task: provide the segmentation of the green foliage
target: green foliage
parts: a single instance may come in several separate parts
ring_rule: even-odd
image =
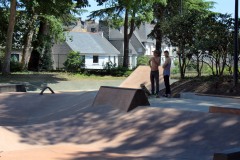
[[[112,61],[108,61],[110,62],[106,62],[106,63],[103,67],[104,70],[106,70],[107,74],[111,74],[111,72],[115,67],[116,69],[116,63],[112,63]]]
[[[17,57],[13,56],[12,56],[10,62],[10,71],[12,72],[16,72],[21,71],[21,64],[18,60]]]
[[[92,76],[106,76],[121,77],[125,77],[129,76],[132,72],[133,71],[128,69],[128,68],[120,66],[116,67],[110,67],[110,69],[105,68],[103,69],[85,69],[83,73],[85,74],[83,75]]]
[[[2,66],[4,55],[4,51],[0,49],[0,72],[2,70]]]
[[[179,70],[180,68],[181,77],[183,78],[190,59],[193,53],[185,51],[189,50],[194,44],[194,40],[196,39],[194,36],[198,29],[196,26],[200,22],[201,24],[201,18],[204,17],[210,13],[209,8],[212,8],[214,2],[207,2],[203,0],[186,0],[180,1],[172,0],[168,0],[166,6],[162,5],[163,4],[154,5],[154,14],[156,19],[155,22],[156,24],[154,29],[149,36],[160,41],[156,44],[156,49],[161,49],[162,40],[166,40],[167,39],[162,37],[167,37],[170,41],[171,45],[178,47],[178,54],[180,59]],[[204,32],[204,30],[201,31]],[[169,41],[166,42],[169,43]]]
[[[234,27],[234,20],[230,15],[226,14],[210,14],[210,15],[203,19],[203,23],[199,26],[199,30],[203,31],[197,34],[199,35],[195,37],[198,41],[199,42],[195,45],[199,47],[198,50],[200,49],[204,51],[208,51],[204,54],[212,61],[204,61],[211,69],[212,70],[212,74],[217,76],[222,75],[226,69],[227,65],[231,65],[232,64],[231,60],[233,59],[227,57],[231,57],[233,52],[233,43],[234,31],[233,33]]]
[[[175,67],[179,67],[179,61],[178,60],[174,60],[174,61],[173,63]]]
[[[175,66],[171,68],[171,73],[174,74],[179,74],[180,73],[179,68],[179,64],[178,60],[174,60],[173,62],[173,66]]]
[[[4,53],[5,55],[4,50],[0,49],[0,60],[2,61],[4,57]]]
[[[110,61],[111,62],[107,62],[103,69],[102,71],[101,69],[101,74],[104,75],[109,75],[117,77],[125,76],[129,76],[130,75],[132,71],[128,70],[128,68],[120,66],[117,67],[115,63],[114,64]]]
[[[53,69],[53,63],[51,51],[47,50],[48,51],[45,51],[40,60],[41,60],[40,66],[40,70],[42,70],[49,71]]]
[[[63,30],[63,24],[60,18],[55,17],[57,16],[50,15],[47,15],[43,16],[47,23],[48,23],[49,27],[49,32],[50,30],[49,34],[54,41],[56,42],[60,41],[60,42],[65,40],[65,36]]]
[[[7,26],[8,23],[8,20],[9,14],[6,10],[2,9],[0,9],[0,23],[1,21],[0,30],[0,46],[5,46],[6,44],[5,45],[6,41],[6,36],[8,24]]]
[[[137,66],[142,65],[148,65],[149,60],[150,60],[149,56],[141,55],[137,57]]]
[[[84,67],[85,63],[85,59],[82,57],[81,57],[79,52],[72,51],[67,55],[67,59],[64,63],[64,65],[67,71],[74,72],[80,71],[81,68]]]
[[[111,61],[107,62],[106,63],[103,67],[105,70],[110,70],[114,68],[116,68],[116,63],[114,63]]]
[[[129,71],[128,68],[120,66],[119,67],[113,68],[111,71],[111,75],[114,76],[118,77],[125,76],[126,77],[130,75],[131,73],[130,69]]]

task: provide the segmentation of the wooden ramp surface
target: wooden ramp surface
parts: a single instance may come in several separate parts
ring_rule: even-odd
[[[149,91],[151,89],[150,76],[150,67],[148,66],[138,66],[129,77],[121,83],[119,87],[130,88],[135,88],[139,89],[141,84],[144,84]],[[160,86],[159,85],[160,89],[163,89],[164,87],[164,83],[162,74],[163,70],[162,67],[159,67],[159,74],[160,78],[159,82]]]

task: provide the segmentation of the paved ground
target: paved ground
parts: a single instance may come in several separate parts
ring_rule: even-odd
[[[0,93],[0,160],[104,160],[108,159],[121,160],[149,160],[153,159],[160,160],[212,160],[214,153],[227,149],[238,147],[240,146],[240,117],[235,115],[219,114],[208,113],[208,107],[213,105],[220,106],[240,108],[238,100],[232,100],[220,98],[201,97],[188,94],[183,95],[184,98],[149,98],[151,106],[141,106],[134,110],[127,113],[108,106],[91,107],[97,93],[96,89],[92,88],[83,91],[75,86],[78,83],[73,83],[68,91],[61,92],[56,88],[56,94],[45,93],[41,96],[38,92],[16,93]],[[108,82],[102,85],[110,85]]]
[[[239,133],[240,116],[213,114],[206,113],[207,103],[203,102],[185,99],[150,98],[151,107],[140,107],[132,112],[126,113],[103,106],[95,108],[90,107],[97,92],[93,91],[91,92],[74,92],[50,94],[47,93],[42,96],[36,93],[5,93],[0,95],[1,100],[0,109],[0,158],[4,160],[38,160],[47,159],[51,160],[110,159],[141,159],[188,160],[211,160],[214,152],[239,146],[240,142]]]
[[[101,87],[99,86],[118,86],[124,81],[122,80],[83,80],[79,81],[59,81],[56,83],[41,83],[43,84],[37,83],[26,83],[27,87],[28,85],[27,90],[30,92],[40,92],[41,88],[41,85],[46,84],[50,87],[55,91],[82,91],[97,90]]]

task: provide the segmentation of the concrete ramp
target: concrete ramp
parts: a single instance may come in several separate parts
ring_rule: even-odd
[[[139,89],[141,84],[144,84],[149,91],[151,89],[150,74],[150,67],[148,66],[138,66],[128,78],[121,83],[119,87],[130,88],[135,88]],[[159,67],[159,73],[160,79],[159,81],[160,85],[160,89],[163,89],[164,87],[163,78],[162,74],[163,70],[162,67]]]
[[[112,87],[102,86],[98,92],[96,96],[92,106],[94,107],[98,107],[105,106],[110,107],[121,110],[126,112],[130,111],[139,106],[149,106],[150,104],[143,90],[139,89],[126,88],[116,87]]]
[[[46,123],[44,122],[55,121],[70,116],[75,115],[85,108],[91,106],[95,96],[96,96],[96,92],[72,92],[66,93],[68,92],[62,93],[60,92],[56,94],[51,94],[45,93],[44,95],[40,95],[37,93],[31,93],[9,92],[0,94],[0,126],[19,126],[24,125]]]
[[[111,160],[190,160],[213,160],[213,154],[229,149],[239,147],[240,143],[240,126],[240,117],[235,115],[215,114],[190,111],[182,111],[173,109],[154,108],[151,107],[137,110],[123,114],[117,114],[109,109],[109,112],[95,112],[95,109],[90,112],[85,111],[78,115],[62,118],[56,121],[52,121],[41,124],[18,126],[10,126],[0,127],[0,160]]]

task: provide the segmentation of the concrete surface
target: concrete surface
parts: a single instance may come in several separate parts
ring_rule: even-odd
[[[149,98],[150,106],[140,106],[130,112],[123,112],[110,106],[92,107],[91,106],[98,91],[88,91],[97,89],[99,85],[111,84],[107,82],[91,86],[95,82],[72,82],[66,82],[61,88],[61,85],[51,86],[57,94],[51,94],[47,92],[39,96],[40,92],[14,93],[12,92],[0,94],[0,160],[107,160],[105,159],[117,160],[212,160],[214,153],[218,153],[224,150],[235,148],[240,146],[240,116],[224,114],[207,113],[209,106],[222,106],[235,108],[239,108],[239,102],[224,99],[208,98],[201,99],[201,97],[188,93],[188,97],[176,98]],[[136,71],[127,81],[130,88],[134,86],[139,87],[142,78],[148,80],[149,75],[146,67],[145,70]],[[59,90],[65,90],[61,93]]]
[[[39,92],[40,94],[42,84],[43,85],[46,85],[50,87],[55,91],[83,91],[100,90],[98,89],[102,86],[118,86],[122,83],[124,79],[108,80],[101,80],[95,79],[97,80],[93,80],[85,79],[87,80],[73,81],[60,81],[51,83],[47,83],[43,82],[42,83],[38,82],[32,83],[24,82],[24,84],[26,84],[28,93],[29,92]]]
[[[175,109],[167,107],[163,104],[174,105],[177,99],[159,98],[150,98],[151,107],[139,107],[131,112],[127,113],[107,107],[95,108],[90,107],[97,92],[59,92],[55,94],[48,94],[40,95],[36,93],[8,93],[0,94],[0,155],[0,160],[74,160],[113,159],[134,159],[138,160],[144,159],[183,160],[212,160],[213,153],[240,146],[240,130],[239,126],[240,122],[240,117],[236,116],[220,114],[214,114],[196,111],[191,111],[191,105],[194,110],[203,106],[196,106],[196,101],[189,102],[189,107],[185,107],[186,101],[179,99],[182,102]]]
[[[152,97],[149,99],[151,106],[163,108],[171,108],[179,110],[196,111],[204,112],[208,112],[210,106],[216,106],[230,108],[239,108],[240,110],[240,106],[239,103],[225,101],[225,98],[219,98],[215,101],[214,99],[210,100],[201,100],[201,97],[200,97],[196,99],[192,98],[192,100],[190,97],[186,99],[184,98],[159,98],[161,99]]]

